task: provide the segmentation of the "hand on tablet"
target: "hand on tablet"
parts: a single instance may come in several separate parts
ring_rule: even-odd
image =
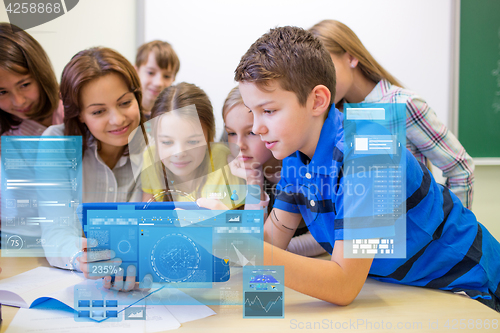
[[[83,272],[85,277],[91,279],[96,279],[103,278],[103,287],[109,289],[121,291],[130,291],[138,288],[136,282],[137,270],[135,265],[130,265],[126,268],[126,272],[121,266],[122,260],[115,257],[114,251],[110,250],[106,250],[98,251],[89,249],[98,245],[96,240],[83,238],[82,241],[82,255],[77,258],[79,265],[79,269]],[[151,288],[153,281],[151,274],[147,274],[142,281],[141,288],[147,290]]]
[[[109,276],[115,272],[121,263],[120,259],[115,257],[114,251],[110,250],[105,250],[99,251],[90,249],[98,245],[96,239],[91,239],[81,238],[81,244],[82,250],[81,254],[77,259],[79,265],[79,269],[83,272],[85,277],[91,279],[98,279],[107,276]]]

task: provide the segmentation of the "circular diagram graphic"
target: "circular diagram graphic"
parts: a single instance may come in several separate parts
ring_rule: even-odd
[[[200,264],[201,258],[199,250],[195,242],[188,236],[178,233],[163,236],[158,240],[151,251],[151,260],[154,272],[160,279],[166,282],[186,282],[194,275]]]
[[[120,253],[125,254],[129,252],[132,248],[132,247],[129,241],[125,240],[121,240],[118,244],[117,248]]]
[[[12,250],[19,250],[23,247],[24,243],[22,238],[21,237],[17,235],[12,235],[14,236],[10,236],[7,241],[7,249]]]

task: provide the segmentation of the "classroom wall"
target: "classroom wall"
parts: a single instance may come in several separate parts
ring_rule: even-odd
[[[205,90],[211,99],[216,114],[218,134],[222,132],[223,124],[220,114],[223,102],[228,92],[234,85],[233,72],[243,54],[254,41],[273,26],[294,25],[308,28],[323,19],[337,19],[348,25],[357,35],[378,61],[407,87],[419,93],[435,111],[442,122],[452,128],[454,101],[453,85],[457,77],[455,60],[457,9],[460,1],[452,0],[313,0],[309,1],[297,0],[262,0],[244,1],[222,0],[203,1],[189,0],[182,1],[138,0],[143,10],[139,19],[145,23],[139,29],[143,41],[162,39],[170,42],[180,56],[181,66],[176,82],[185,81],[195,83]],[[476,183],[473,210],[484,225],[500,240],[500,220],[495,210],[500,200],[500,166],[477,166],[475,171]],[[433,172],[441,180],[441,170]]]
[[[136,43],[136,0],[81,0],[73,9],[57,19],[27,30],[44,48],[51,60],[59,82],[64,67],[77,52],[90,47],[99,46],[106,46],[114,49],[121,53],[131,62],[135,59]],[[3,2],[0,6],[0,22],[9,22]]]
[[[485,225],[494,237],[500,242],[500,166],[476,166],[475,173],[475,187],[474,200],[472,210],[476,215],[478,221]]]
[[[170,42],[180,57],[181,66],[175,82],[185,81],[199,85],[210,97],[216,114],[218,135],[222,132],[223,126],[221,111],[222,104],[231,88],[235,86],[234,71],[241,57],[255,40],[270,29],[277,26],[292,25],[307,28],[324,19],[336,19],[348,25],[357,35],[378,61],[407,87],[420,93],[435,110],[443,123],[447,124],[451,112],[453,43],[452,32],[454,28],[454,0],[348,0],[254,0],[250,1],[218,0],[204,1],[194,0],[174,1],[152,0],[139,0],[144,6],[144,41],[160,39]]]

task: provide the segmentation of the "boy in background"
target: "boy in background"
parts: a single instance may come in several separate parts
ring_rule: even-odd
[[[180,62],[178,57],[171,45],[166,41],[154,40],[139,47],[136,57],[135,67],[137,71],[141,81],[143,96],[142,104],[143,106],[143,112],[149,120],[152,107],[157,97],[162,90],[172,85],[179,70],[180,66]]]
[[[344,206],[344,200],[348,193],[342,189],[346,182],[344,172],[344,142],[343,116],[332,104],[335,94],[335,69],[329,54],[314,36],[302,29],[294,27],[284,27],[271,30],[255,42],[241,59],[235,74],[244,103],[253,113],[254,120],[252,132],[259,135],[276,158],[283,160],[283,170],[274,207],[264,226],[264,264],[285,266],[287,287],[341,306],[351,303],[359,293],[368,275],[381,281],[462,292],[499,311],[500,307],[500,245],[470,211],[464,208],[459,199],[446,188],[436,183],[427,168],[416,160],[411,153],[406,152],[406,202],[406,258],[349,258],[344,255],[344,242],[350,242],[348,226],[344,224],[344,218],[352,215],[368,201],[366,191],[349,200],[355,204]],[[302,257],[285,251],[302,216],[315,239],[332,255],[331,261]],[[366,225],[373,216],[364,216],[359,220]]]

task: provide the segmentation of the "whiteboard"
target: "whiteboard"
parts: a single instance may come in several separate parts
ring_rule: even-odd
[[[336,19],[348,25],[358,36],[374,57],[406,87],[416,92],[426,100],[444,124],[448,125],[452,106],[452,76],[454,60],[453,44],[454,38],[454,14],[453,0],[315,0],[255,0],[249,1],[231,0],[186,0],[180,1],[142,0],[139,7],[143,6],[138,12],[138,38],[141,43],[157,39],[165,40],[172,44],[182,62],[175,82],[184,81],[198,85],[209,95],[216,115],[218,136],[222,132],[223,126],[221,114],[222,105],[230,89],[236,85],[233,79],[235,69],[241,57],[255,40],[275,26],[293,25],[307,29],[323,19]]]

